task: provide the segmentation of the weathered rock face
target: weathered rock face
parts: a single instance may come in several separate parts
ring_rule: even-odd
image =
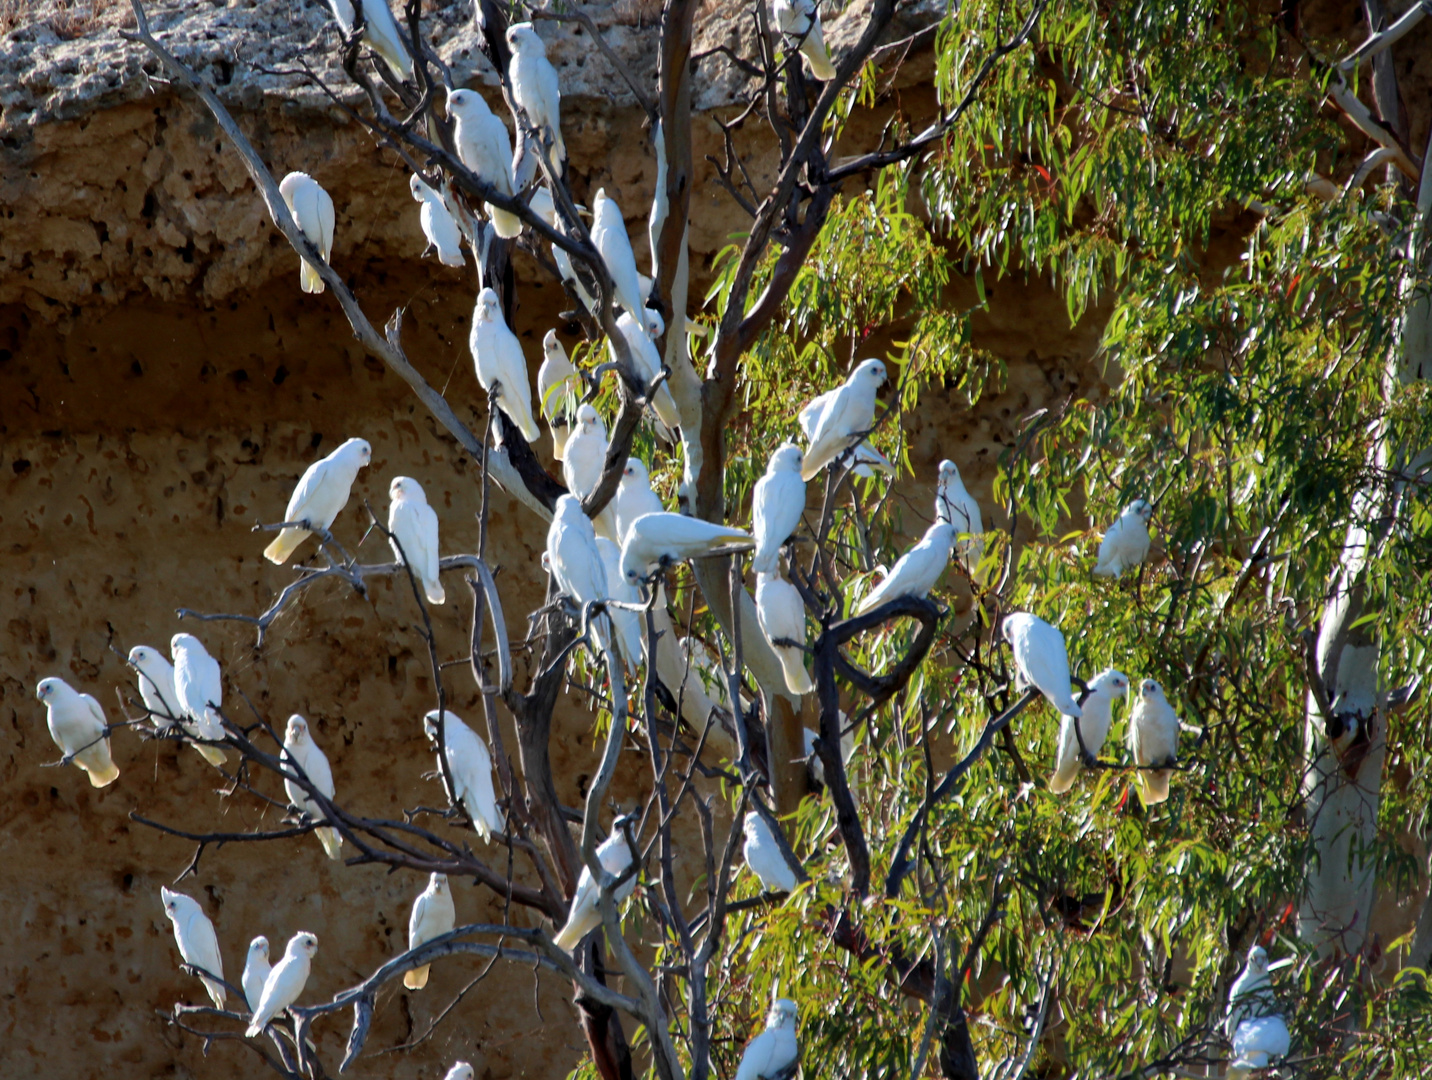
[[[365,498],[382,515],[392,475],[418,477],[441,518],[445,552],[476,549],[477,468],[396,379],[358,348],[331,297],[299,294],[296,258],[274,230],[240,165],[197,104],[144,81],[144,56],[106,31],[62,44],[34,28],[8,40],[0,57],[0,215],[0,581],[0,763],[7,791],[0,848],[13,884],[0,897],[9,942],[0,953],[0,1076],[203,1076],[263,1069],[246,1049],[220,1042],[210,1053],[159,1018],[175,1000],[202,1001],[199,983],[182,975],[157,892],[189,866],[195,846],[136,824],[130,812],[186,830],[243,831],[278,819],[248,795],[217,796],[214,773],[192,751],[116,733],[117,784],[95,792],[75,768],[45,769],[57,756],[33,692],[38,678],[56,674],[98,697],[116,721],[129,673],[109,646],[162,645],[180,628],[198,633],[225,666],[229,713],[243,721],[252,707],[274,725],[301,711],[333,763],[339,797],[375,817],[443,800],[419,724],[435,690],[406,584],[379,580],[366,601],[334,581],[316,584],[278,620],[261,651],[246,624],[177,622],[173,611],[259,613],[293,575],[262,560],[254,520],[277,520],[299,472],[350,434],[368,438],[375,452],[334,532],[366,562],[389,558],[380,537],[366,536]],[[405,306],[409,355],[476,428],[485,409],[466,346],[475,281],[470,273],[418,260],[423,243],[401,165],[294,79],[254,73],[249,66],[288,67],[328,32],[322,10],[267,4],[193,9],[167,2],[154,11],[181,55],[217,81],[274,171],[303,167],[325,183],[339,209],[334,261],[376,322]],[[266,933],[276,954],[296,929],[314,930],[321,944],[305,1000],[320,1001],[403,949],[416,876],[330,863],[308,837],[292,843],[209,847],[181,883],[217,923],[228,976],[236,982],[250,936]],[[1098,383],[1089,366],[1098,328],[1063,329],[1062,303],[1036,286],[1001,285],[978,342],[1010,360],[1008,386],[973,414],[938,390],[907,426],[922,479],[948,454],[986,504],[997,458],[1030,411]],[[583,1054],[565,984],[499,967],[410,1055],[363,1059],[354,1074],[438,1077],[457,1056],[472,1061],[479,1077],[563,1076]],[[640,258],[654,170],[642,116],[609,71],[566,27],[543,26],[568,86],[565,125],[579,197],[603,185],[625,205]],[[513,633],[544,595],[538,557],[546,529],[505,494],[493,493],[491,549]],[[392,987],[380,1000],[369,1052],[419,1038],[477,968],[447,963],[420,994]],[[563,802],[578,804],[595,766],[590,714],[573,695],[560,706],[552,756]],[[703,164],[694,200],[693,263],[699,289],[710,257],[744,222]],[[522,256],[517,327],[532,360],[566,298]],[[460,4],[434,13],[459,82],[489,83]],[[627,7],[593,12],[633,69],[648,73],[655,34]],[[466,656],[467,596],[455,579],[434,624],[443,658]],[[476,724],[481,714],[469,671],[460,665],[443,673],[452,708]],[[455,882],[459,921],[496,921],[501,908],[486,891]],[[611,795],[628,806],[638,799],[646,766],[631,752]],[[316,1031],[326,1060],[340,1055],[348,1018],[342,1014]],[[757,185],[769,178],[775,148],[747,131]],[[698,116],[696,161],[722,147],[714,118]],[[719,5],[703,15],[702,43],[732,32]],[[875,137],[881,116],[852,124],[852,141]],[[281,799],[270,776],[258,788]]]

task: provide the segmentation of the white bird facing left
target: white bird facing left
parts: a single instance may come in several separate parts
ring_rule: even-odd
[[[1017,675],[1016,683],[1021,688],[1032,685],[1064,716],[1082,717],[1082,710],[1070,692],[1070,672],[1066,645],[1062,633],[1046,621],[1027,613],[1017,612],[1006,616],[1002,626],[1003,637],[1011,644]]]
[[[189,966],[208,973],[213,977],[199,976],[216,1008],[224,1008],[226,991],[221,981],[223,977],[223,964],[215,928],[198,903],[187,895],[161,887],[161,897],[166,917],[171,921],[177,946],[184,961]]]
[[[1106,669],[1089,682],[1089,695],[1082,702],[1082,715],[1075,731],[1075,718],[1067,715],[1062,717],[1054,771],[1049,782],[1049,791],[1061,795],[1071,788],[1083,765],[1080,756],[1079,736],[1090,755],[1097,756],[1105,741],[1112,723],[1112,710],[1114,701],[1127,695],[1129,684],[1127,676],[1113,669]]]
[[[937,521],[928,528],[920,541],[902,556],[881,582],[864,597],[856,609],[856,615],[862,614],[895,599],[908,596],[923,599],[935,587],[948,565],[956,537],[955,527],[949,523]]]
[[[258,1009],[265,983],[271,971],[268,939],[260,934],[251,940],[241,980],[241,984],[248,1008],[251,1014]]]
[[[639,273],[620,207],[615,200],[607,196],[604,189],[598,189],[592,204],[593,222],[590,233],[594,246],[603,259],[613,283],[614,293],[613,303],[626,309],[639,326],[646,323],[645,305],[640,289]]]
[[[621,568],[624,576],[635,583],[647,575],[651,569],[661,563],[701,557],[729,547],[753,544],[751,536],[742,530],[670,512],[645,514],[632,522],[623,543]]]
[[[778,570],[780,549],[799,525],[806,504],[806,483],[800,476],[802,453],[798,446],[788,442],[781,445],[771,456],[765,473],[756,483],[753,494],[753,534],[756,545],[751,568],[758,573],[770,573]]]
[[[548,131],[552,140],[551,157],[552,165],[560,175],[567,155],[560,125],[560,92],[557,74],[546,54],[546,46],[529,21],[510,25],[506,32],[506,40],[511,50],[508,72],[514,104],[526,113],[528,120],[539,132]]]
[[[776,999],[768,1015],[766,1029],[748,1043],[737,1071],[735,1080],[761,1080],[774,1077],[786,1071],[795,1063],[799,1055],[796,1028],[799,1010],[795,1002],[788,999]]]
[[[146,708],[159,727],[163,729],[178,725],[185,715],[179,704],[174,685],[174,670],[172,664],[155,649],[142,645],[136,645],[129,651],[128,659],[137,672],[140,694]]]
[[[51,677],[39,681],[35,697],[47,706],[47,726],[52,739],[58,748],[86,773],[93,787],[102,788],[118,779],[119,771],[112,761],[109,738],[105,731],[107,726],[102,708],[92,695],[78,693],[61,678]]]
[[[1233,1059],[1225,1072],[1225,1080],[1242,1080],[1254,1071],[1268,1068],[1273,1060],[1285,1057],[1289,1052],[1291,1044],[1290,1034],[1283,1018],[1276,1014],[1244,1021],[1237,1029],[1232,1038]]]
[[[547,537],[546,552],[549,568],[561,593],[571,598],[580,609],[607,600],[607,577],[592,521],[583,512],[580,501],[574,494],[559,496]],[[600,647],[604,649],[610,645],[609,618],[604,612],[592,615],[591,626]]]
[[[563,461],[566,443],[570,436],[582,389],[581,377],[570,361],[554,330],[548,330],[543,339],[543,360],[537,376],[539,412],[548,421],[552,432],[554,458],[559,462]]]
[[[267,1024],[296,1001],[302,992],[310,973],[311,961],[317,950],[317,937],[310,932],[300,931],[291,938],[279,963],[273,967],[265,983],[258,1007],[254,1011],[245,1036],[254,1037],[260,1034]]]
[[[304,522],[315,528],[329,530],[347,503],[358,472],[371,462],[371,445],[361,438],[350,438],[304,471],[289,499],[283,521]],[[263,552],[265,558],[276,564],[283,564],[311,533],[309,528],[292,526],[284,528]]]
[[[873,425],[876,392],[886,379],[886,366],[878,359],[868,359],[861,362],[830,399],[811,433],[809,446],[804,455],[801,478],[808,482],[853,445],[860,442]]]
[[[1135,776],[1136,786],[1145,805],[1154,805],[1167,800],[1172,769],[1163,766],[1176,764],[1180,721],[1159,684],[1151,679],[1144,679],[1129,719],[1128,744],[1136,765]]]
[[[478,379],[484,390],[491,392],[494,385],[500,383],[497,399],[498,406],[512,421],[530,445],[540,440],[540,430],[532,414],[531,391],[525,358],[519,340],[506,324],[497,295],[490,287],[483,287],[475,306],[469,344]]]
[[[409,477],[397,476],[390,483],[390,503],[387,527],[393,536],[389,543],[400,563],[407,562],[431,604],[444,604],[445,592],[440,581],[439,525],[436,513],[428,502],[424,491],[417,481]]]
[[[461,231],[440,194],[415,174],[410,177],[409,186],[413,197],[420,205],[420,226],[429,245],[423,254],[432,251],[436,252],[442,264],[453,267],[465,266],[465,259],[461,248],[462,240]]]
[[[448,765],[456,791],[447,791],[450,801],[466,810],[483,841],[489,843],[493,833],[501,833],[505,827],[505,817],[497,803],[492,776],[493,766],[486,742],[459,717],[449,710],[443,714],[443,739]],[[438,743],[438,710],[431,710],[424,716],[424,732],[436,750]],[[439,757],[438,766],[446,784],[446,775],[442,773],[442,763]]]
[[[805,57],[815,78],[824,82],[835,78],[836,72],[823,39],[823,29],[815,0],[772,0],[772,12],[775,23],[791,44],[799,43],[799,50]]]
[[[757,876],[766,892],[789,893],[796,889],[798,882],[796,875],[784,858],[773,835],[765,821],[758,812],[753,810],[747,813],[743,821],[744,841],[743,852],[746,863]]]
[[[555,937],[554,942],[561,949],[569,951],[576,947],[587,934],[601,924],[600,889],[589,868],[584,864],[571,902],[567,921]],[[632,865],[634,854],[623,832],[623,825],[636,825],[640,814],[633,813],[615,818],[611,833],[597,848],[595,854],[598,862],[605,872],[614,876],[620,876]],[[618,905],[626,900],[634,891],[637,877],[634,873],[614,889],[613,898]]]
[[[400,82],[413,77],[413,63],[386,0],[363,0],[364,23],[363,38],[383,60]],[[345,37],[352,36],[355,12],[350,0],[329,0],[329,5]]]
[[[781,664],[787,691],[798,696],[812,692],[815,688],[805,665],[804,652],[798,646],[804,646],[806,639],[805,608],[799,592],[791,583],[776,573],[758,573],[755,597],[758,623]],[[796,646],[777,644],[778,640],[794,641]]]
[[[329,819],[321,807],[298,782],[297,773],[291,772],[291,765],[295,763],[315,789],[330,801],[335,791],[331,766],[326,756],[313,740],[306,719],[295,713],[288,719],[280,765],[288,766],[290,771],[285,771],[284,788],[289,801],[312,820],[321,822]],[[341,834],[332,826],[320,826],[314,830],[329,858],[339,859],[342,842]]]
[[[324,263],[330,263],[335,224],[335,213],[331,197],[313,178],[304,172],[295,171],[287,174],[280,183],[280,192],[290,213],[300,230],[318,251]],[[326,289],[318,270],[305,257],[301,256],[301,288],[305,293],[319,294]]]
[[[451,931],[455,924],[455,907],[446,875],[433,871],[426,889],[415,899],[410,915],[408,934],[408,950],[413,950],[433,939]],[[411,969],[404,976],[404,985],[410,989],[422,989],[428,981],[430,964]]]
[[[455,121],[454,140],[459,159],[467,169],[502,195],[514,195],[512,168],[512,143],[506,127],[490,109],[482,96],[472,90],[457,89],[447,91],[445,110],[447,116]],[[523,222],[517,215],[488,202],[484,207],[498,236],[508,240],[520,235]]]
[[[1153,513],[1152,505],[1140,498],[1130,504],[1109,528],[1100,543],[1096,564],[1092,572],[1099,576],[1111,576],[1117,579],[1126,570],[1132,569],[1142,563],[1147,556],[1151,542],[1148,525]]]
[[[171,654],[174,670],[175,693],[181,707],[191,723],[184,728],[193,738],[216,742],[223,741],[225,737],[217,711],[222,705],[222,678],[219,664],[193,634],[179,633],[171,638]],[[214,766],[222,765],[228,757],[218,746],[204,746],[200,751]]]
[[[617,320],[617,327],[628,346],[637,378],[648,387],[663,367],[662,359],[651,337],[643,323],[634,319],[626,312],[622,312]],[[669,380],[664,380],[651,396],[650,405],[660,422],[670,431],[675,431],[681,425],[681,414],[670,389]],[[608,347],[613,362],[619,362],[615,349],[609,341]]]

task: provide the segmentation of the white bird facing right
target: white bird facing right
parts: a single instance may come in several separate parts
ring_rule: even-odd
[[[1264,948],[1255,944],[1248,951],[1245,966],[1230,988],[1224,1026],[1225,1034],[1232,1040],[1240,1024],[1245,1021],[1269,1014],[1274,1004],[1272,996],[1268,954]]]
[[[393,535],[390,544],[399,562],[410,566],[430,604],[444,604],[445,592],[440,581],[439,525],[436,513],[428,502],[420,484],[410,477],[398,476],[393,479],[389,487],[390,501],[387,527]]]
[[[603,259],[613,283],[614,293],[613,303],[624,308],[640,326],[645,324],[645,307],[640,288],[639,273],[620,207],[615,200],[607,196],[604,189],[598,189],[592,204],[593,221],[590,233],[594,246]]]
[[[580,375],[570,361],[554,330],[548,330],[543,339],[543,359],[537,378],[539,412],[550,424],[553,441],[553,456],[559,462],[563,461],[565,446],[570,436],[582,388]]]
[[[410,177],[409,186],[413,197],[420,205],[420,226],[429,245],[423,254],[434,251],[442,264],[452,267],[461,267],[465,265],[465,258],[461,250],[462,238],[461,231],[440,194],[415,174]]]
[[[331,766],[325,754],[312,739],[307,722],[301,715],[294,714],[288,719],[280,765],[289,766],[296,764],[312,785],[325,797],[332,800],[335,790]],[[311,819],[320,822],[329,820],[319,805],[297,781],[297,773],[285,772],[284,787],[289,801]],[[339,859],[342,839],[338,830],[330,826],[320,826],[314,830],[329,859]]]
[[[730,526],[718,525],[676,513],[663,512],[646,514],[633,521],[623,542],[621,568],[624,576],[634,583],[646,576],[652,568],[663,562],[701,557],[724,548],[739,545],[751,546],[752,538],[748,533]]]
[[[902,597],[925,598],[938,582],[948,565],[956,537],[956,529],[951,523],[937,521],[928,528],[921,540],[902,556],[882,581],[863,598],[855,611],[858,616],[880,605]]]
[[[1054,771],[1049,782],[1049,790],[1056,794],[1063,794],[1071,788],[1083,765],[1080,756],[1079,735],[1083,737],[1084,746],[1090,755],[1097,756],[1106,739],[1112,723],[1112,710],[1114,701],[1127,695],[1129,684],[1127,676],[1113,669],[1106,669],[1089,682],[1089,695],[1082,702],[1082,715],[1078,721],[1078,731],[1075,730],[1075,718],[1067,715],[1062,717]]]
[[[433,871],[426,888],[415,900],[411,910],[408,933],[408,950],[413,950],[433,939],[451,931],[455,924],[455,907],[446,875]],[[428,981],[430,964],[410,969],[404,976],[404,985],[410,989],[422,989]]]
[[[216,1008],[224,1009],[226,991],[221,981],[223,977],[223,964],[215,928],[198,903],[187,895],[161,887],[161,897],[166,917],[171,921],[177,946],[184,961],[189,966],[209,973],[214,978],[199,976]]]
[[[947,458],[939,464],[935,510],[937,520],[951,522],[957,533],[968,537],[957,544],[968,569],[972,574],[982,558],[984,545],[982,537],[983,529],[982,515],[978,504],[965,487],[956,464]]]
[[[799,524],[806,504],[806,483],[801,477],[802,452],[798,446],[788,442],[781,445],[770,457],[766,472],[756,483],[753,494],[753,534],[756,546],[751,568],[758,573],[772,573],[778,569],[780,549]]]
[[[283,521],[304,523],[328,531],[347,503],[358,472],[371,462],[371,448],[368,442],[360,438],[350,438],[304,471],[289,499]],[[283,564],[311,533],[308,528],[294,526],[285,528],[262,552],[267,559],[276,564]]]
[[[1129,719],[1128,744],[1136,765],[1135,778],[1136,786],[1145,805],[1153,805],[1165,801],[1169,795],[1169,785],[1172,772],[1170,768],[1147,768],[1176,764],[1180,721],[1159,684],[1151,679],[1144,679]]]
[[[1233,1059],[1225,1072],[1225,1080],[1242,1080],[1251,1072],[1268,1068],[1273,1060],[1285,1057],[1290,1050],[1291,1042],[1290,1034],[1283,1018],[1277,1015],[1269,1015],[1245,1021],[1240,1024],[1232,1038]]]
[[[567,921],[553,940],[560,949],[569,951],[576,947],[589,932],[601,924],[600,889],[589,868],[584,864],[571,902]],[[623,825],[636,825],[640,816],[637,812],[615,818],[609,837],[596,848],[596,857],[603,870],[614,876],[619,876],[631,866],[635,855],[624,837]],[[618,905],[626,900],[634,891],[637,877],[633,874],[615,888],[613,899]]]
[[[766,892],[787,893],[794,891],[798,884],[797,877],[780,851],[778,845],[767,824],[758,812],[753,810],[747,813],[743,821],[744,841],[743,852],[746,863],[757,876]]]
[[[1092,572],[1099,576],[1111,576],[1117,579],[1123,572],[1141,564],[1147,556],[1151,542],[1148,525],[1153,513],[1152,506],[1145,500],[1139,499],[1130,504],[1109,528],[1100,543],[1096,564]]]
[[[363,0],[364,22],[363,39],[381,57],[400,82],[413,77],[413,63],[386,0]],[[330,8],[345,37],[352,36],[355,12],[350,0],[328,0]]]
[[[249,946],[241,983],[247,1005],[251,1014],[258,1009],[264,987],[271,970],[269,955],[269,944],[266,936],[260,935],[253,938]]]
[[[812,692],[815,688],[805,665],[804,652],[798,647],[777,644],[778,639],[793,641],[802,647],[806,640],[805,610],[803,601],[797,589],[779,573],[758,573],[755,597],[758,622],[781,665],[787,690],[797,696]]]
[[[665,506],[651,487],[649,470],[639,458],[629,457],[624,468],[623,475],[611,504],[613,511],[615,534],[614,540],[620,546],[633,522],[644,514],[665,512]]]
[[[530,123],[540,132],[549,130],[552,141],[551,158],[554,168],[560,173],[567,156],[560,124],[560,92],[557,74],[547,56],[545,44],[529,21],[510,25],[506,32],[506,40],[511,50],[508,72],[514,104],[525,112]]]
[[[291,938],[279,963],[273,967],[265,983],[258,1007],[254,1011],[245,1035],[252,1038],[259,1035],[271,1020],[294,1003],[302,992],[310,973],[312,959],[317,949],[316,935],[301,930]]]
[[[800,478],[808,482],[854,444],[860,442],[873,425],[876,392],[886,379],[886,366],[878,359],[867,359],[860,363],[829,401],[814,427],[804,457]]]
[[[852,455],[855,464],[852,470],[853,475],[865,479],[873,478],[877,471],[892,476],[895,471],[894,465],[868,441],[861,441]],[[798,413],[798,425],[809,443],[826,409],[840,391],[840,386],[810,400]]]
[[[512,420],[528,444],[535,444],[540,438],[540,430],[532,414],[531,391],[525,358],[519,340],[506,324],[497,295],[490,287],[483,287],[475,306],[469,344],[479,382],[485,391],[491,392],[494,384],[501,383],[497,398],[498,407]]]
[[[455,121],[454,140],[459,159],[475,176],[505,196],[513,196],[512,143],[506,127],[490,109],[482,96],[472,90],[457,89],[447,91],[445,111],[447,116]],[[520,235],[523,223],[520,216],[486,202],[484,207],[498,236],[509,240]]]
[[[797,1060],[799,1053],[796,1030],[799,1007],[790,999],[776,999],[768,1015],[766,1029],[747,1044],[737,1072],[735,1080],[761,1080],[774,1077],[789,1069]]]
[[[443,715],[443,739],[448,765],[456,791],[448,791],[450,802],[465,809],[485,843],[490,842],[493,833],[501,833],[505,828],[505,816],[498,806],[492,777],[493,766],[486,742],[457,715],[448,709]],[[438,743],[438,710],[431,710],[424,716],[424,732],[435,749]],[[442,763],[439,757],[438,766],[442,774]]]
[[[1017,612],[1006,616],[1002,625],[1003,637],[1011,644],[1017,675],[1016,683],[1019,688],[1032,685],[1064,716],[1082,717],[1082,710],[1070,692],[1070,673],[1066,645],[1062,633],[1046,621],[1027,613]]]
[[[335,224],[335,213],[331,197],[313,178],[304,172],[295,171],[287,174],[280,183],[280,192],[291,215],[300,230],[318,251],[324,263],[330,263]],[[301,256],[301,289],[306,293],[319,294],[326,289],[319,272],[305,257]]]
[[[86,773],[93,788],[103,788],[118,778],[119,770],[112,762],[109,736],[104,732],[107,726],[103,709],[92,695],[78,693],[61,678],[52,677],[41,680],[37,686],[36,698],[47,706],[47,726],[52,739],[58,748]]]
[[[823,39],[823,29],[815,0],[772,0],[772,12],[775,23],[792,44],[799,41],[799,49],[809,63],[812,75],[819,81],[829,81],[835,77],[836,72]]]
[[[171,654],[174,670],[175,693],[181,708],[191,722],[184,729],[194,738],[217,742],[226,739],[217,711],[222,706],[222,678],[219,665],[194,635],[180,632],[171,638]],[[228,756],[218,746],[205,746],[200,750],[211,763],[222,766]]]

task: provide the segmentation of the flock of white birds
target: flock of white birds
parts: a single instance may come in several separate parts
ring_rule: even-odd
[[[615,496],[594,519],[580,505],[600,479],[608,445],[604,423],[593,405],[579,402],[585,384],[553,331],[546,333],[533,410],[526,358],[494,291],[485,287],[477,298],[469,343],[479,381],[530,443],[541,438],[537,415],[547,420],[568,493],[557,500],[542,562],[602,653],[611,649],[632,671],[646,659],[638,612],[642,587],[671,562],[752,548],[757,622],[780,660],[787,691],[798,696],[815,690],[805,665],[806,615],[800,592],[782,573],[781,556],[806,511],[806,484],[830,465],[867,477],[896,470],[868,440],[887,368],[877,358],[860,362],[843,384],[809,402],[798,415],[807,448],[788,441],[776,449],[754,490],[751,532],[667,511],[642,460],[629,458]],[[1128,693],[1129,677],[1110,668],[1095,677],[1076,701],[1064,637],[1057,628],[1030,613],[1013,613],[1000,628],[1013,653],[1019,687],[1035,687],[1063,717],[1050,791],[1061,794],[1094,762],[1110,730],[1114,702]],[[146,710],[160,729],[176,729],[211,765],[225,765],[221,668],[195,636],[180,632],[171,640],[171,659],[144,645],[128,654]],[[939,465],[932,526],[854,606],[856,616],[903,597],[926,598],[956,554],[975,581],[982,580],[983,518],[953,461]],[[664,331],[661,316],[643,304],[652,280],[639,274],[621,210],[604,190],[593,199],[591,236],[614,284],[620,328],[642,379],[649,384],[663,366],[654,342]],[[288,503],[284,527],[263,554],[282,565],[313,532],[332,529],[372,448],[354,437],[305,470]],[[434,710],[422,720],[428,741],[445,749],[449,800],[464,810],[485,842],[505,830],[486,743],[458,715]],[[54,743],[100,788],[117,780],[105,714],[96,699],[51,676],[37,685]],[[1243,1075],[1288,1052],[1288,1031],[1271,1008],[1267,954],[1256,946],[1230,996],[1226,1025],[1236,1055],[1228,1075]],[[252,1038],[300,998],[317,948],[316,935],[302,930],[291,938],[279,963],[270,967],[266,937],[252,938],[241,980]],[[1179,720],[1157,682],[1144,679],[1129,717],[1129,740],[1139,794],[1149,804],[1166,800],[1177,755]],[[508,28],[510,90],[529,124],[544,135],[558,168],[565,157],[557,80],[540,37],[525,23]],[[441,604],[439,521],[417,480],[399,475],[390,482],[389,530],[394,554],[412,571],[430,603]],[[446,98],[462,163],[504,195],[519,194],[507,128],[475,91],[458,89]],[[281,758],[286,796],[311,823],[330,820],[322,802],[334,799],[333,770],[301,715],[287,722]],[[163,887],[161,897],[183,961],[200,977],[216,1007],[224,1008],[223,962],[214,926],[194,899]],[[784,1075],[798,1059],[796,1003],[777,998],[762,1032],[747,1045],[736,1080]],[[1102,537],[1093,574],[1116,577],[1142,563],[1150,548],[1151,505],[1140,499],[1127,508]],[[279,185],[290,213],[327,263],[333,246],[334,208],[328,193],[306,173],[292,172]],[[414,175],[409,183],[430,249],[448,266],[466,264],[450,194]],[[835,76],[813,0],[773,0],[773,18],[820,80]],[[746,862],[768,893],[792,893],[798,879],[763,818],[753,811],[744,820]],[[446,876],[435,872],[413,905],[409,925],[410,951],[454,929],[455,910]],[[386,4],[367,0],[363,38],[400,80],[413,77],[412,59]],[[618,817],[596,855],[604,871],[620,878],[614,897],[619,904],[634,892],[632,815]],[[570,951],[601,923],[598,884],[584,866],[556,945]],[[681,425],[680,411],[664,382],[650,403],[657,431],[669,436]],[[524,226],[517,216],[489,204],[486,211],[498,236],[515,238]],[[549,190],[537,186],[529,196],[532,209],[554,226],[559,219]],[[553,245],[558,266],[582,302],[596,306],[563,252]],[[342,832],[331,824],[313,829],[329,858],[341,857]],[[300,284],[307,293],[325,290],[318,269],[303,259]],[[339,25],[350,34],[355,16],[349,0],[329,0]],[[405,986],[420,990],[429,978],[427,964],[406,971]],[[446,1080],[469,1080],[472,1066],[457,1061]],[[842,756],[849,758],[854,736],[842,737]]]

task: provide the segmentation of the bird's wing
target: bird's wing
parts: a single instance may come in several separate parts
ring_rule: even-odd
[[[739,1065],[735,1080],[756,1080],[769,1075],[777,1048],[775,1033],[768,1030],[759,1034],[748,1043]]]
[[[815,431],[818,427],[827,405],[837,390],[832,390],[818,396],[806,404],[801,410],[798,416],[798,423],[803,433],[808,440],[812,438]]]
[[[181,938],[181,953],[192,966],[199,967],[221,979],[223,975],[222,958],[216,932],[212,923],[196,905],[184,920],[184,929]]]
[[[89,714],[98,726],[90,738],[98,736],[107,725],[105,715],[98,701],[91,694],[79,694],[80,700],[84,703]]]

